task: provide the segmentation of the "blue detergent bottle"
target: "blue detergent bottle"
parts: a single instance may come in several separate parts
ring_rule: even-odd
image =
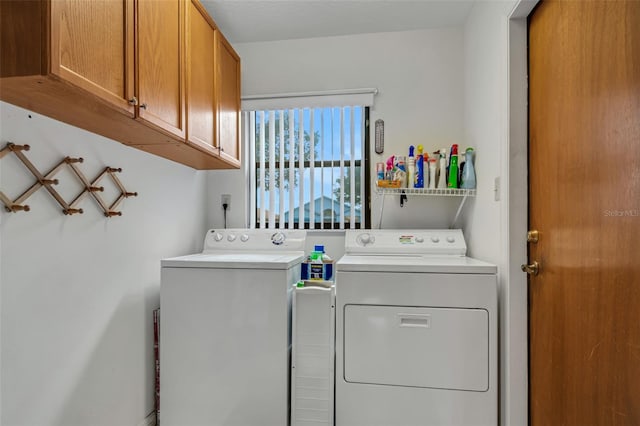
[[[473,148],[467,148],[465,152],[465,160],[464,167],[462,173],[462,182],[460,187],[464,189],[476,189],[476,177],[474,164],[473,159],[474,152]]]

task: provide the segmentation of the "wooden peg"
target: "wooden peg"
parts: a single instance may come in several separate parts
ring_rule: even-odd
[[[30,207],[27,205],[25,205],[13,204],[8,210],[12,212],[23,211],[28,212],[30,211]]]
[[[38,181],[40,182],[39,183],[43,185],[57,185],[59,184],[59,180],[57,179],[42,179]]]
[[[102,192],[104,191],[104,187],[100,186],[102,187],[90,187],[88,188],[90,192]]]
[[[110,211],[104,213],[106,217],[118,216],[122,216],[122,212]]]
[[[138,195],[138,193],[136,192],[126,192],[125,191],[124,196],[128,198],[129,197],[134,196],[132,197],[137,197]]]
[[[83,214],[83,209],[79,208],[67,208],[69,209],[64,209],[63,212],[66,215],[72,215],[77,213],[78,214]]]
[[[28,151],[30,150],[30,146],[28,144],[22,145],[18,145],[11,143],[9,143],[8,146],[10,150],[14,152],[23,151]]]
[[[122,170],[121,168],[117,168],[107,167],[107,171],[110,173],[118,173],[122,172]]]
[[[82,157],[75,158],[67,157],[66,157],[64,161],[68,164],[81,163],[84,161]]]

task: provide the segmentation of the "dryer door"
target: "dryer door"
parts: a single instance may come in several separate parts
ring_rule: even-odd
[[[348,382],[487,392],[489,386],[489,313],[483,309],[433,308],[369,305],[346,305],[344,312],[344,379]]]

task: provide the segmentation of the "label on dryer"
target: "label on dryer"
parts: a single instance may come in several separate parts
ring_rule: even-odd
[[[401,235],[399,238],[399,243],[402,244],[415,244],[415,237],[412,235]]]

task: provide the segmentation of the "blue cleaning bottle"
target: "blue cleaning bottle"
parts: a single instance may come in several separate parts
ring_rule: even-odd
[[[414,155],[414,150],[415,150],[412,144],[409,148],[409,156],[407,160],[407,188],[413,188],[415,184],[415,180],[416,162]]]
[[[474,152],[473,148],[467,148],[465,152],[465,162],[464,168],[462,172],[462,182],[460,187],[464,189],[476,189],[476,180],[475,169],[473,161],[473,156]]]

